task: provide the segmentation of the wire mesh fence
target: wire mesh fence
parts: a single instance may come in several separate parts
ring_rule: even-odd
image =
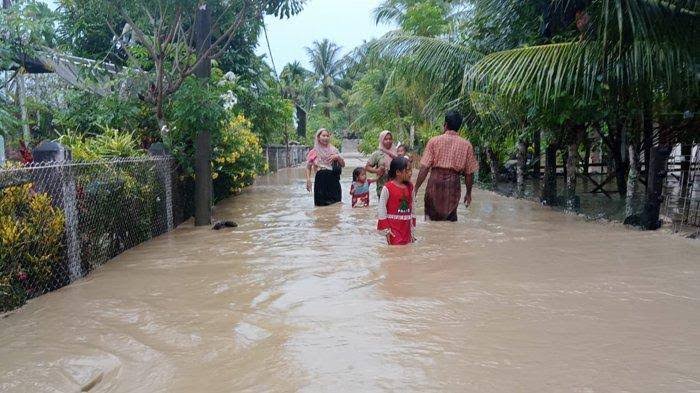
[[[123,158],[92,162],[51,161],[0,169],[0,313],[23,305],[26,300],[59,288],[85,275],[124,251],[172,229],[190,217],[194,209],[193,202],[194,189],[192,179],[182,175],[175,160],[168,156],[151,156],[140,158]],[[303,163],[309,148],[304,146],[267,146],[264,151],[271,171]]]
[[[70,162],[44,162],[0,171],[0,311],[10,310],[21,305],[28,299],[61,287],[83,276],[125,250],[172,229],[186,217],[176,163],[168,157],[117,159],[90,163]]]

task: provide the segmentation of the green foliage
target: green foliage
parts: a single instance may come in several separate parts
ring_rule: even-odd
[[[151,137],[157,135],[157,125],[150,107],[137,99],[120,97],[117,93],[103,97],[91,93],[72,90],[65,95],[66,107],[55,112],[54,124],[58,131],[64,133],[71,130],[94,135],[101,133],[105,127],[134,132],[140,138]]]
[[[235,82],[206,84],[194,78],[190,78],[174,96],[169,115],[173,120],[173,127],[170,132],[168,140],[171,151],[190,180],[194,178],[194,143],[197,133],[206,127],[210,130],[213,150],[212,159],[212,176],[214,180],[215,199],[219,200],[232,194],[240,192],[242,188],[250,184],[258,173],[267,171],[262,154],[261,138],[255,131],[254,124],[241,113],[241,107],[237,105],[225,110],[221,93],[226,89],[231,89],[241,92],[240,85],[238,91]],[[265,108],[260,112],[277,117],[268,120],[267,127],[278,127],[273,122],[285,123],[281,119],[291,120],[291,102],[279,98],[278,108]],[[213,78],[223,78],[218,70]],[[195,101],[199,105],[191,105]]]
[[[212,139],[212,146],[216,146],[220,137],[221,126],[227,115],[220,98],[219,92],[215,87],[201,81],[194,77],[190,77],[185,82],[182,87],[173,97],[169,110],[169,116],[172,120],[172,125],[167,142],[172,153],[188,176],[194,174],[195,141],[197,134],[203,130],[210,130]]]
[[[17,118],[14,112],[11,107],[2,105],[4,106],[0,106],[0,135],[2,135],[6,138],[9,138],[14,135],[21,125],[21,122]]]
[[[322,108],[316,107],[309,113],[309,117],[305,143],[309,146],[313,146],[315,134],[320,128],[324,128],[330,131],[333,145],[340,148],[344,130],[348,128],[348,124],[346,114],[339,110],[330,111],[331,118],[326,117]]]
[[[449,25],[449,14],[451,7],[450,1],[442,0],[385,0],[373,11],[376,23],[394,23],[400,26],[403,31],[416,35],[427,36],[436,36],[446,32]]]
[[[141,149],[133,133],[123,132],[103,125],[101,133],[93,137],[85,137],[84,135],[69,131],[64,134],[59,136],[58,141],[62,144],[70,149],[74,160],[81,161],[92,161],[100,159],[134,157],[145,155],[145,151]]]
[[[449,23],[446,19],[446,15],[448,8],[445,1],[434,1],[422,1],[408,8],[401,21],[401,28],[405,31],[422,36],[437,36],[446,32]]]
[[[59,18],[58,31],[61,47],[80,57],[96,59],[108,58],[113,62],[122,63],[123,59],[116,56],[111,56],[113,34],[107,26],[104,21],[110,18],[112,24],[118,28],[123,26],[124,22],[119,15],[108,15],[108,10],[98,2],[94,1],[59,0]]]
[[[243,108],[243,111],[252,123],[252,129],[255,134],[259,136],[263,144],[277,144],[284,143],[285,138],[290,138],[290,131],[292,127],[293,111],[293,105],[292,101],[282,98],[278,92],[273,90],[268,90],[263,94],[252,99],[248,103],[247,107]],[[246,102],[242,99],[242,105]]]
[[[32,56],[40,46],[53,46],[56,38],[54,27],[55,15],[45,3],[37,0],[16,0],[9,9],[0,10],[0,48],[0,68],[4,68],[13,63],[21,65],[26,60],[27,56]]]
[[[59,272],[60,267],[57,263],[61,260],[64,217],[60,210],[52,206],[50,197],[43,193],[38,194],[33,192],[31,183],[4,188],[0,193],[0,312],[8,311],[21,305],[29,298],[41,293],[52,286],[52,281]]]

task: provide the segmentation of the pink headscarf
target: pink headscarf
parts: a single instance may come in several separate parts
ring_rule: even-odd
[[[333,145],[331,145],[329,140],[328,145],[324,146],[319,141],[320,134],[324,131],[329,132],[324,128],[320,128],[315,135],[314,147],[307,155],[307,165],[315,165],[321,167],[329,168],[332,167],[332,162],[329,157],[340,152]]]
[[[388,130],[384,130],[379,134],[378,143],[378,150],[384,153],[384,161],[385,161],[384,165],[388,168],[393,158],[397,157],[396,148],[393,146],[389,149],[384,148],[383,143],[387,135],[392,133]]]

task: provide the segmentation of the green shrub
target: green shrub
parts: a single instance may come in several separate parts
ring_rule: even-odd
[[[32,183],[4,188],[0,194],[0,311],[8,311],[21,305],[29,298],[39,294],[50,288],[53,280],[64,266],[60,266],[63,246],[64,216],[60,210],[52,206],[50,197],[45,193],[37,194],[32,191]]]
[[[59,137],[58,141],[71,150],[72,158],[78,161],[92,161],[100,159],[113,158],[121,157],[121,158],[142,156],[146,153],[139,145],[134,133],[120,131],[116,129],[105,126],[101,126],[102,133],[92,137],[87,137],[81,134],[69,131]]]
[[[246,186],[252,184],[257,174],[268,171],[267,164],[264,159],[263,152],[259,137],[253,132],[251,122],[242,115],[238,115],[223,126],[221,132],[220,139],[213,152],[213,166],[212,176],[214,180],[215,193],[218,199],[231,194],[237,194]]]

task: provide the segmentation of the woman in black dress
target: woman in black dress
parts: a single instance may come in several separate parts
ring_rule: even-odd
[[[307,156],[307,180],[306,189],[310,192],[312,187],[311,176],[315,171],[314,194],[314,202],[316,206],[327,206],[341,201],[342,197],[342,193],[340,183],[340,175],[345,163],[338,151],[331,143],[331,136],[328,130],[321,128],[316,132],[314,147]]]

